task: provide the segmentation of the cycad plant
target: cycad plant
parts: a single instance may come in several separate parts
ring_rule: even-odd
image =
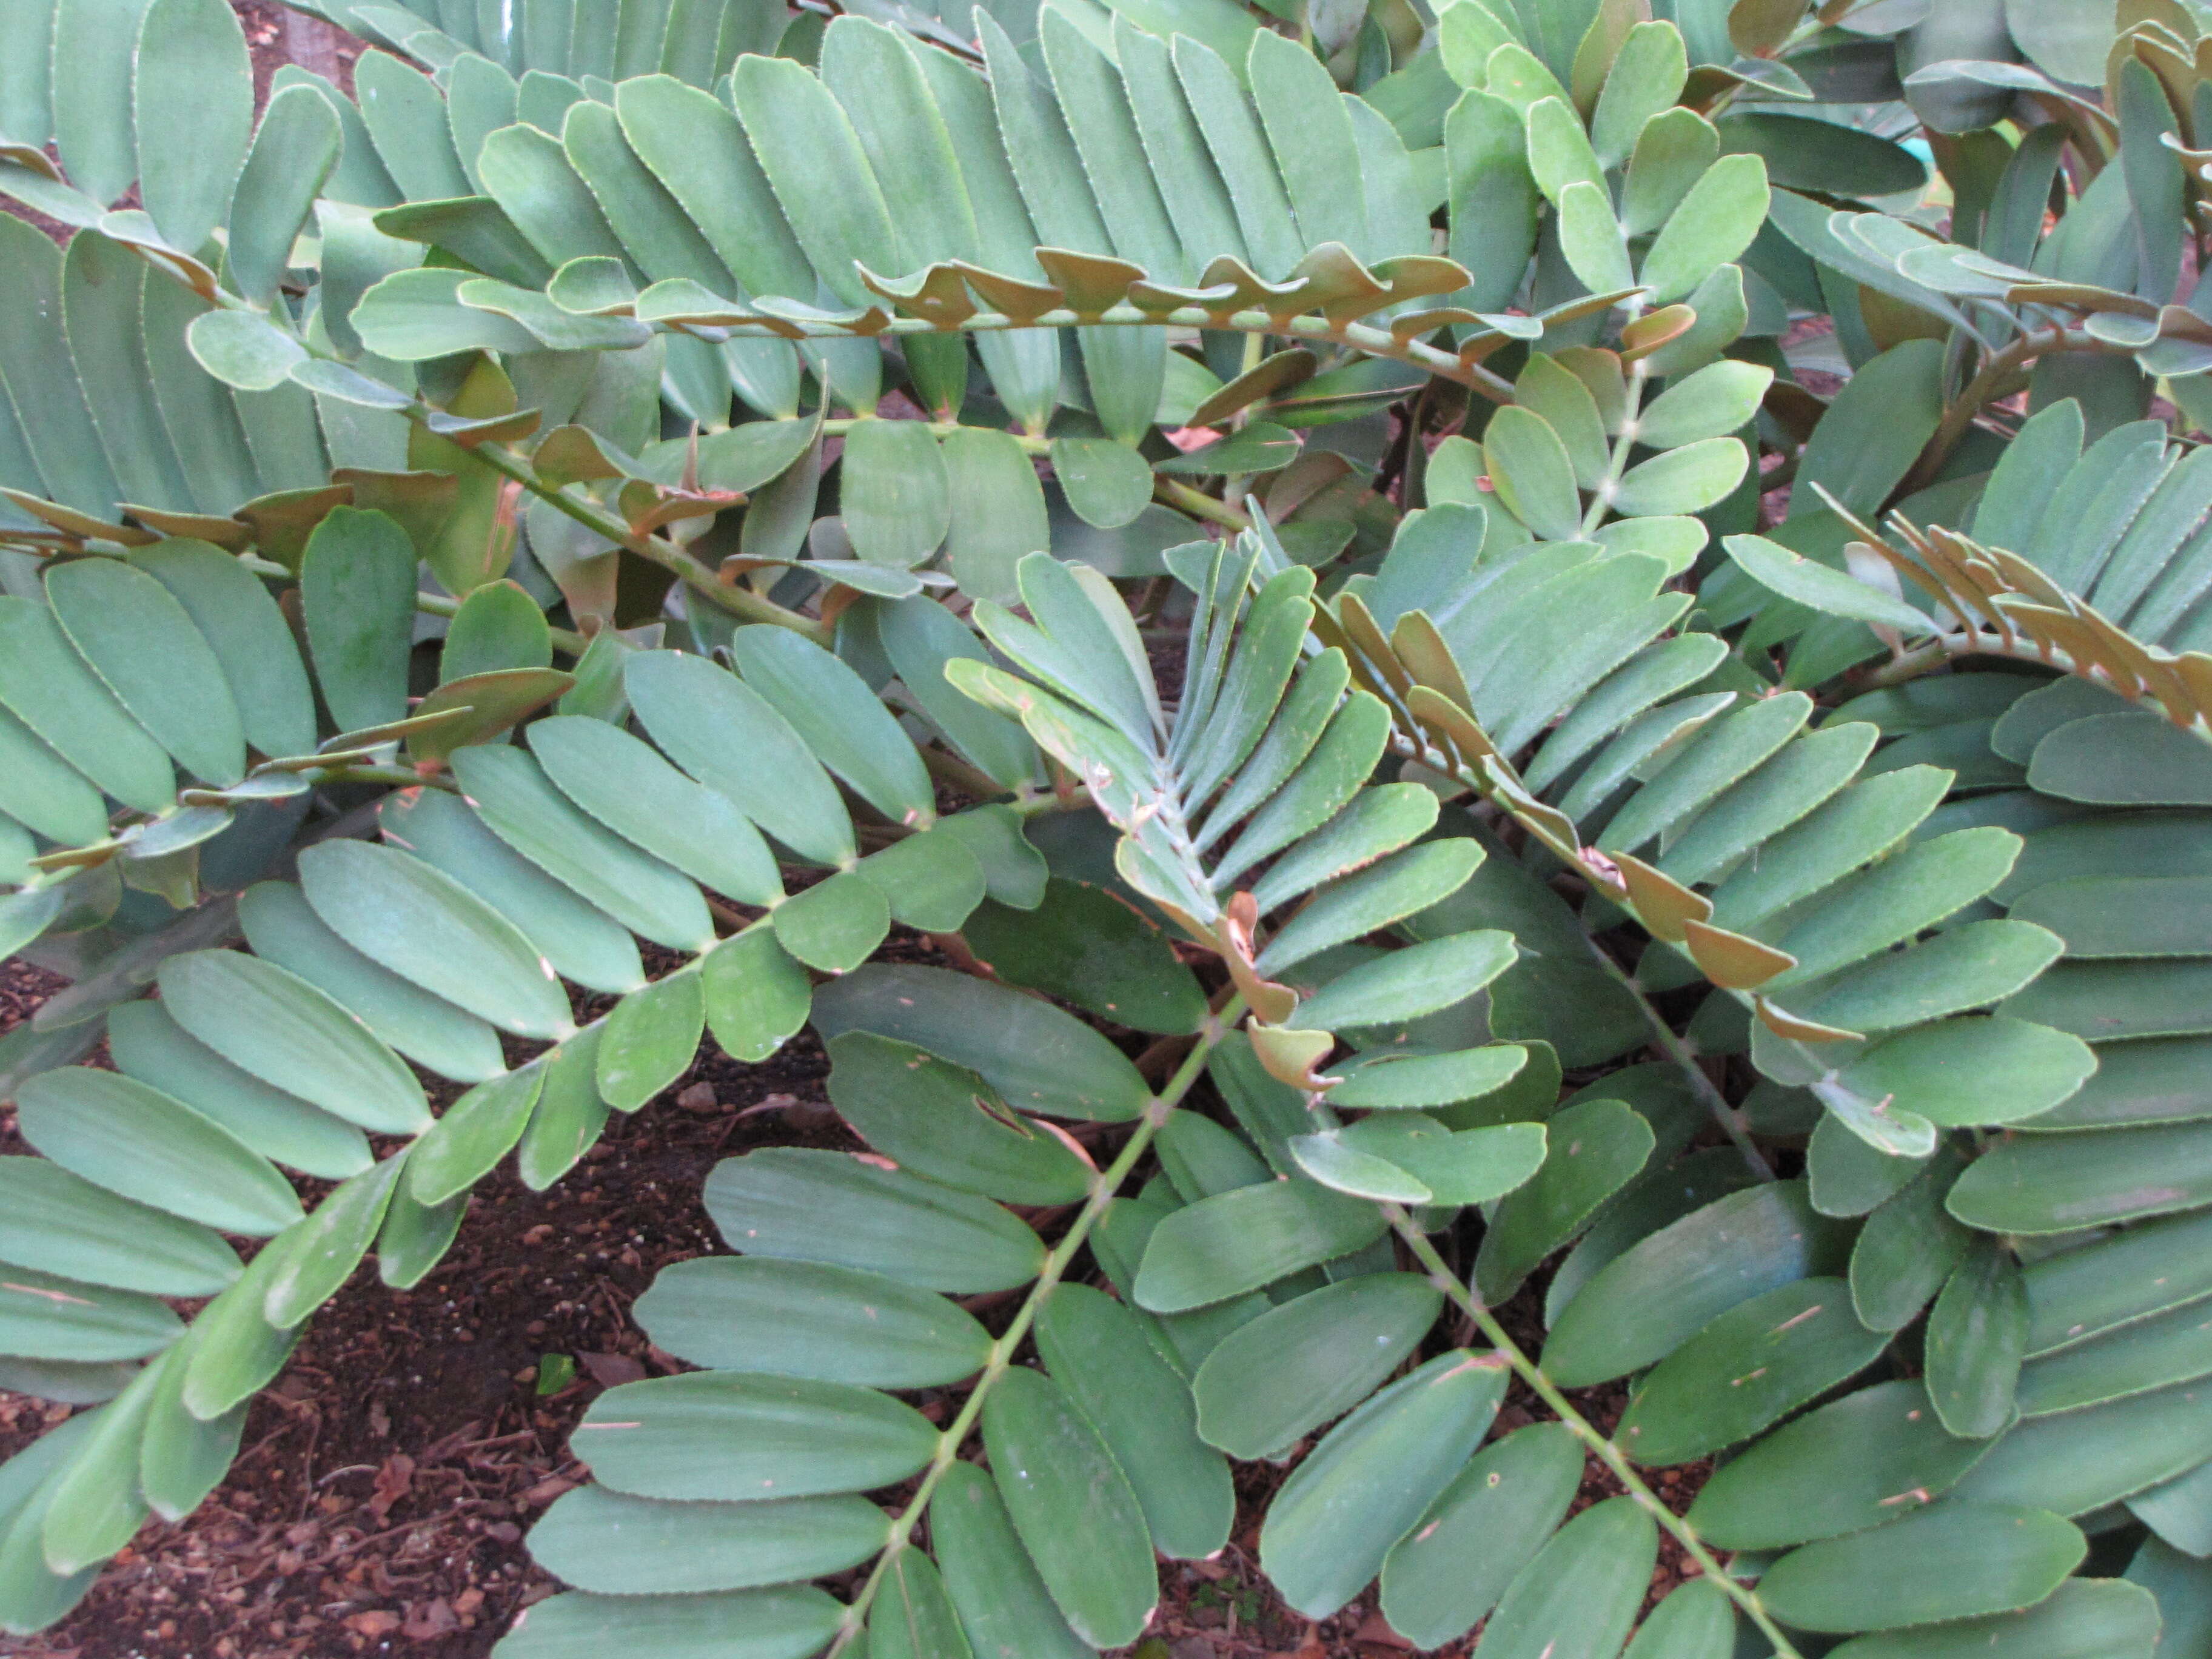
[[[2192,444],[2212,407],[2212,288],[2197,291],[2212,120],[2195,5],[2010,0],[1000,0],[979,8],[633,0],[303,5],[371,41],[350,92],[287,70],[258,112],[242,35],[222,0],[21,0],[0,14],[0,189],[67,234],[0,219],[0,945],[74,981],[0,1043],[0,1084],[31,1153],[0,1163],[0,1384],[88,1407],[0,1468],[0,1628],[58,1621],[143,1523],[203,1502],[307,1319],[367,1261],[401,1287],[434,1271],[495,1167],[545,1188],[715,1044],[756,1062],[811,1026],[854,1152],[773,1146],[722,1164],[702,1198],[729,1250],[664,1272],[635,1316],[687,1370],[601,1395],[572,1442],[592,1474],[530,1534],[536,1559],[569,1586],[504,1637],[506,1659],[649,1644],[676,1659],[1073,1659],[1143,1639],[1168,1559],[1206,1559],[1244,1527],[1281,1601],[1317,1620],[1365,1598],[1415,1647],[1504,1659],[2190,1659],[2212,1650],[2212,483]],[[1237,1463],[1279,1465],[1264,1506],[1238,1513]],[[1662,1533],[1690,1576],[1646,1607]],[[1680,1513],[1645,1472],[1709,1468]],[[1576,1507],[1591,1461],[1623,1495]],[[1535,1420],[1493,1437],[1509,1389]]]

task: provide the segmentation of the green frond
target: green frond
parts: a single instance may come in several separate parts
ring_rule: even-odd
[[[21,1131],[41,1158],[18,1160],[15,1257],[60,1292],[9,1316],[10,1379],[85,1399],[113,1392],[120,1359],[160,1354],[101,1414],[106,1429],[41,1480],[56,1516],[102,1516],[91,1536],[58,1517],[44,1559],[64,1579],[128,1540],[116,1516],[189,1510],[222,1474],[244,1400],[276,1374],[301,1322],[374,1250],[389,1283],[419,1280],[449,1243],[470,1188],[512,1150],[526,1183],[545,1187],[583,1156],[615,1109],[635,1110],[688,1067],[704,1031],[743,1059],[764,1059],[808,1018],[812,968],[838,974],[871,956],[891,923],[955,931],[981,902],[1035,907],[1042,864],[1006,805],[939,817],[913,744],[850,667],[795,635],[735,642],[752,678],[672,652],[628,654],[623,696],[655,744],[583,714],[537,720],[520,745],[478,726],[466,746],[435,750],[468,794],[429,787],[384,798],[377,841],[327,840],[299,852],[297,882],[260,880],[234,902],[250,951],[177,945],[158,960],[159,1002],[77,998],[73,1017],[106,1034],[119,1074],[66,1066],[15,1083]],[[13,597],[10,702],[26,763],[9,769],[36,824],[93,843],[39,864],[7,906],[26,925],[86,926],[84,884],[124,877],[186,908],[198,845],[169,826],[196,823],[210,867],[230,840],[269,844],[264,814],[406,741],[416,753],[476,704],[313,743],[314,710],[289,635],[204,636],[186,611],[231,622],[239,612],[216,551],[168,543],[135,561],[78,560],[49,572],[52,610]],[[407,605],[377,634],[357,586],[340,611],[318,611],[318,560],[333,550],[358,585],[387,537],[410,580],[415,554],[390,522],[332,520],[307,551],[307,630],[331,708],[404,712]],[[116,836],[59,821],[100,796],[64,757],[74,753],[150,816]],[[506,719],[575,690],[575,676],[534,667],[495,667],[447,682],[477,700],[507,677],[529,677],[532,692]],[[136,1485],[140,1450],[197,1470],[190,1489]],[[136,702],[128,672],[156,656],[169,665],[169,702]],[[434,1123],[409,1062],[467,1088]],[[173,775],[144,717],[200,780],[154,813]],[[306,1215],[282,1170],[343,1183]],[[649,981],[632,934],[678,951],[680,966]],[[288,718],[307,752],[246,765]],[[787,896],[777,859],[830,866],[825,879]],[[580,1028],[563,981],[618,1000]],[[214,1296],[186,1328],[147,1292]],[[242,1273],[212,1229],[270,1240]],[[1085,1166],[1053,1142],[1046,1163],[1086,1192]],[[175,677],[197,648],[206,662],[188,708]],[[548,1046],[510,1070],[500,1036]],[[910,664],[944,647],[942,629],[907,639]],[[701,881],[738,907],[721,934]],[[399,1151],[373,1164],[367,1133],[404,1138]],[[757,788],[763,757],[780,754],[773,793]],[[856,824],[832,775],[870,809]],[[289,672],[294,708],[264,695]],[[240,705],[254,710],[253,748],[236,726]],[[9,1623],[35,1619],[11,1590]],[[786,1552],[793,1571],[830,1569]],[[1019,754],[995,734],[985,756]]]

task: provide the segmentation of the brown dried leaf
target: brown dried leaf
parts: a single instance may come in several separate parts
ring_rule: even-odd
[[[1353,1634],[1355,1642],[1409,1651],[1414,1644],[1392,1628],[1381,1611],[1370,1612]]]
[[[422,1642],[434,1640],[459,1628],[459,1619],[453,1606],[442,1596],[410,1608],[402,1626],[402,1633],[410,1640]]]
[[[395,1504],[410,1492],[416,1465],[415,1461],[406,1454],[395,1454],[385,1462],[374,1478],[372,1494],[364,1507],[381,1520]]]

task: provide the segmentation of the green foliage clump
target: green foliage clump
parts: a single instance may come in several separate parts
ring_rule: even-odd
[[[635,1312],[684,1370],[602,1394],[573,1443],[593,1480],[551,1507],[530,1547],[568,1586],[503,1638],[504,1659],[561,1659],[645,1643],[676,1659],[1077,1659],[1142,1638],[1169,1560],[1210,1557],[1237,1524],[1237,1462],[1287,1463],[1256,1534],[1273,1593],[1313,1620],[1365,1599],[1424,1650],[1476,1638],[1480,1659],[2185,1658],[2212,1641],[2212,292],[2196,284],[2212,163],[2202,8],[1884,1],[1090,1],[789,11],[769,0],[306,4],[368,42],[351,93],[287,69],[258,113],[243,34],[221,1],[20,2],[0,15],[0,190],[69,233],[0,222],[0,945],[73,981],[0,1044],[0,1087],[33,1155],[0,1160],[0,1385],[88,1408],[0,1468],[0,1629],[54,1624],[141,1527],[204,1501],[307,1320],[367,1260],[400,1288],[434,1271],[492,1170],[545,1188],[715,1045],[756,1063],[811,1028],[859,1153],[773,1146],[721,1164],[702,1199],[730,1251],[668,1268]],[[1697,1572],[1644,1614],[1662,1532]],[[1715,1460],[1681,1514],[1644,1472]],[[1626,1494],[1568,1514],[1592,1457]],[[1609,1430],[1569,1393],[1625,1389]],[[1492,1437],[1510,1388],[1538,1420]]]

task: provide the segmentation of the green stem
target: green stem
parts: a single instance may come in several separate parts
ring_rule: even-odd
[[[1164,313],[1143,311],[1122,303],[1097,313],[1080,313],[1066,307],[1023,318],[979,311],[950,331],[924,319],[892,317],[872,337],[953,332],[1007,331],[1018,329],[1108,326],[1184,327],[1285,337],[1347,346],[1366,356],[1401,362],[1466,386],[1500,405],[1515,400],[1512,384],[1478,363],[1463,362],[1456,352],[1435,347],[1419,338],[1398,339],[1389,329],[1357,322],[1334,322],[1320,315],[1281,316],[1255,309],[1221,315],[1196,306],[1181,307]],[[741,323],[726,329],[731,338],[858,338],[853,329],[825,323],[794,324],[785,322],[774,328]]]
[[[1641,985],[1591,939],[1589,948],[1605,972],[1636,1000],[1656,1042],[1687,1079],[1692,1092],[1708,1108],[1718,1125],[1727,1133],[1754,1174],[1762,1181],[1777,1180],[1776,1173],[1753,1140],[1742,1112],[1732,1107],[1698,1063],[1693,1049],[1675,1032],[1647,997]]]
[[[406,766],[394,765],[351,764],[338,766],[319,773],[315,781],[319,785],[343,783],[382,783],[401,787],[428,787],[452,790],[457,787],[443,776],[424,775]]]
[[[1571,869],[1578,868],[1579,849],[1561,841],[1547,825],[1517,811],[1510,801],[1501,798],[1487,778],[1435,747],[1402,711],[1394,708],[1393,716],[1398,726],[1389,742],[1391,752],[1455,780],[1481,799],[1494,803],[1532,837]]]
[[[830,630],[817,621],[787,609],[740,585],[723,583],[713,569],[681,546],[667,538],[635,532],[617,515],[593,502],[545,483],[528,460],[499,445],[485,443],[468,452],[494,471],[520,484],[592,532],[670,571],[708,603],[748,623],[766,623],[785,627],[826,647],[830,641]],[[429,405],[417,404],[406,412],[427,430]]]
[[[1249,374],[1260,365],[1265,356],[1265,337],[1254,331],[1247,335],[1243,343],[1240,374]],[[1233,418],[1235,424],[1241,426],[1249,420],[1249,405],[1246,410],[1241,411]]]
[[[1243,343],[1240,375],[1252,373],[1265,358],[1267,343],[1266,336],[1258,332],[1246,333]],[[1240,473],[1225,476],[1221,500],[1232,502],[1244,498],[1250,475]],[[1242,432],[1255,417],[1254,406],[1249,404],[1231,416],[1231,430]]]
[[[1929,485],[1984,404],[1999,394],[2007,378],[2042,356],[2075,350],[2115,353],[2124,350],[2082,331],[2057,325],[2046,330],[2027,332],[1985,359],[1980,369],[1955,399],[1947,405],[1937,428],[1898,494],[1907,495]]]
[[[1197,1081],[1213,1048],[1226,1035],[1242,1012],[1242,998],[1234,998],[1208,1021],[1194,1048],[1166,1084],[1149,1101],[1133,1135],[1113,1162],[1093,1181],[1091,1194],[1066,1234],[1048,1255],[1036,1283],[1005,1333],[992,1345],[989,1359],[958,1414],[940,1437],[938,1449],[917,1487],[892,1524],[888,1544],[844,1613],[825,1659],[837,1659],[862,1632],[869,1609],[897,1557],[907,1547],[932,1496],[978,1422],[988,1393],[1011,1367],[1042,1302],[1068,1270],[1091,1231],[1182,1097]]]
[[[2029,664],[2104,684],[2094,672],[2086,672],[2069,653],[2055,647],[2046,650],[2031,638],[2022,637],[2011,646],[1998,634],[1977,628],[1974,631],[1942,634],[1864,672],[1848,677],[1847,687],[1853,691],[1886,688],[1904,684],[1958,659],[1978,655]]]
[[[1089,808],[1092,804],[1087,793],[1079,788],[1066,793],[1048,788],[1031,788],[1008,804],[1017,814],[1025,818]]]
[[[1172,479],[1157,477],[1153,484],[1156,499],[1194,517],[1240,532],[1251,528],[1251,520],[1244,514],[1186,484]]]
[[[1881,689],[1902,684],[1948,664],[1953,659],[1975,649],[1971,635],[1941,635],[1908,650],[1863,674],[1850,677],[1850,683],[1855,690]]]
[[[1584,536],[1593,535],[1611,507],[1639,431],[1642,398],[1650,377],[1649,356],[1640,356],[1628,367],[1623,423],[1612,451],[1605,477],[1596,485],[1581,528]],[[1632,324],[1644,313],[1642,300],[1628,301],[1626,323]]]
[[[1009,793],[1006,787],[969,763],[943,749],[927,744],[917,745],[917,751],[930,775],[966,794],[979,804],[996,800]]]
[[[1477,1326],[1530,1389],[1620,1481],[1630,1497],[1678,1541],[1689,1558],[1729,1596],[1772,1644],[1778,1659],[1802,1659],[1802,1656],[1763,1607],[1754,1591],[1731,1578],[1696,1532],[1654,1494],[1618,1447],[1593,1426],[1513,1340],[1491,1312],[1472,1292],[1402,1207],[1386,1202],[1380,1206],[1395,1231],[1440,1291]]]

